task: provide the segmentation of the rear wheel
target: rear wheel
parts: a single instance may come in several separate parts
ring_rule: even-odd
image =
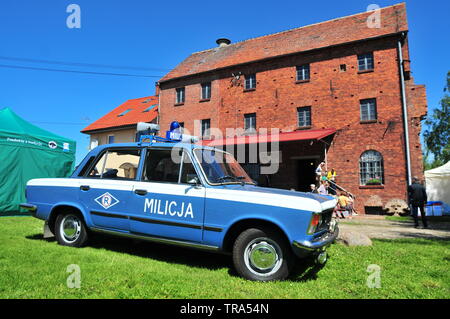
[[[82,247],[87,241],[88,237],[87,228],[83,220],[78,213],[71,212],[66,212],[58,215],[56,219],[55,228],[55,235],[58,242],[61,245],[76,247]]]
[[[243,277],[250,280],[259,281],[265,281],[282,280],[288,277],[292,266],[293,258],[292,253],[285,241],[279,234],[268,229],[260,229],[252,228],[246,230],[239,235],[236,240],[233,247],[233,259],[234,265],[238,273]]]

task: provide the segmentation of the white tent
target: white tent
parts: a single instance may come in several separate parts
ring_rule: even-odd
[[[428,201],[440,201],[450,206],[450,161],[442,166],[431,170],[425,171],[426,190],[427,192]]]

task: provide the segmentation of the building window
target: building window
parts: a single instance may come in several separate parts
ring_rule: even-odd
[[[202,138],[209,138],[210,136],[210,126],[211,124],[210,119],[205,119],[201,121],[201,134]]]
[[[116,116],[121,117],[125,115],[131,111],[133,109],[128,109],[122,112],[118,115]]]
[[[256,132],[256,113],[251,113],[249,114],[245,114],[244,117],[244,130],[247,132]]]
[[[366,99],[360,101],[360,119],[362,122],[369,121],[376,121],[377,119],[377,114],[376,99]]]
[[[176,104],[181,104],[185,102],[185,88],[183,87],[181,88],[177,88],[176,91]]]
[[[201,99],[204,100],[210,100],[211,96],[211,82],[207,82],[209,83],[205,83],[201,84]]]
[[[296,80],[299,81],[309,81],[310,79],[310,65],[308,64],[300,66],[298,66],[296,68]]]
[[[245,76],[245,90],[249,90],[256,89],[256,74],[250,74]]]
[[[382,185],[384,182],[384,176],[383,159],[382,154],[374,150],[370,150],[363,153],[360,158],[360,185]]]
[[[150,106],[145,109],[143,109],[145,110],[141,112],[148,112],[152,110],[153,109],[158,106],[158,104],[154,104]]]
[[[366,54],[358,55],[358,70],[361,71],[373,70],[374,68],[374,60],[373,53],[368,53]]]
[[[299,127],[310,127],[311,125],[311,107],[307,106],[309,107],[301,107],[297,108],[298,124]]]
[[[114,135],[109,135],[108,138],[108,144],[113,144],[115,140],[115,139]]]

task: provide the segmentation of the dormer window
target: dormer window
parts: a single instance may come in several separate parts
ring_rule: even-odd
[[[157,104],[154,104],[146,108],[143,112],[149,112],[150,111],[156,107],[157,107]]]
[[[118,115],[116,116],[121,117],[125,115],[131,111],[133,109],[128,109],[124,111]]]

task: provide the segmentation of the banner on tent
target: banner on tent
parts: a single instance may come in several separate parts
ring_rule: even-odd
[[[69,145],[72,143],[61,141],[53,140],[45,141],[38,139],[20,138],[11,136],[7,136],[0,139],[0,144],[10,145],[23,146],[35,147],[49,150],[53,151],[72,152],[74,151],[74,146]]]

